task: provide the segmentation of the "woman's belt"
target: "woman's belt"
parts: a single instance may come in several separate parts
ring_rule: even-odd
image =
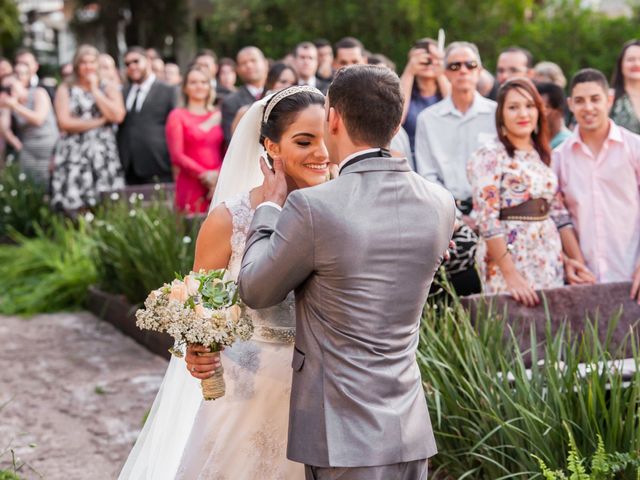
[[[550,206],[548,200],[541,198],[535,198],[513,207],[505,208],[500,210],[499,220],[531,221],[541,221],[546,220],[549,216],[549,212]]]
[[[294,344],[295,340],[296,331],[295,327],[273,327],[265,325],[254,325],[254,331],[251,339],[272,343]]]

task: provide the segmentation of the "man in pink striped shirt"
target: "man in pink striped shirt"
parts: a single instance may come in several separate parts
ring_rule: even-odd
[[[640,301],[640,137],[617,125],[607,117],[612,101],[607,81],[602,73],[593,69],[584,69],[575,74],[571,82],[569,104],[578,124],[572,135],[554,151],[552,165],[559,179],[559,186],[564,196],[565,203],[571,215],[587,265],[599,282],[632,281],[631,297]]]

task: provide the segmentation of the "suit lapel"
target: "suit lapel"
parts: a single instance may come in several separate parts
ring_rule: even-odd
[[[138,113],[142,113],[144,111],[148,101],[154,94],[154,92],[156,89],[158,85],[158,81],[154,80],[145,97],[142,105]]]

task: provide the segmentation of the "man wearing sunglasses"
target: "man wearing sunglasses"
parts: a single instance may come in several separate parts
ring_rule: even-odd
[[[426,109],[418,115],[415,140],[415,153],[416,171],[427,179],[441,184],[452,193],[464,221],[456,233],[459,246],[451,262],[445,266],[452,282],[459,294],[468,294],[480,290],[480,284],[474,269],[474,244],[473,223],[468,215],[471,211],[471,187],[468,181],[466,171],[467,161],[475,150],[496,136],[495,117],[496,103],[481,96],[476,90],[482,66],[478,49],[474,44],[467,42],[454,42],[447,47],[444,57],[445,74],[451,85],[451,93],[440,102]],[[468,245],[463,252],[462,245]]]
[[[168,114],[176,105],[177,96],[175,88],[158,80],[151,70],[151,63],[142,47],[130,47],[123,58],[129,83],[123,91],[127,113],[124,122],[120,125],[117,136],[120,157],[125,171],[126,182],[130,185],[172,181],[171,166],[165,136],[165,125]]]

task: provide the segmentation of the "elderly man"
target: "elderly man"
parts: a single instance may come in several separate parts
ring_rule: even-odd
[[[460,223],[455,238],[458,244],[457,253],[446,266],[452,282],[458,294],[467,294],[479,291],[480,285],[474,267],[475,235],[472,230],[473,223],[468,216],[472,209],[471,190],[466,171],[467,161],[475,150],[496,136],[495,121],[496,103],[481,96],[476,90],[482,65],[478,49],[474,44],[466,42],[453,42],[447,49],[444,56],[445,74],[451,85],[451,93],[440,102],[422,111],[417,118],[415,141],[415,155],[416,171],[427,179],[442,185],[452,193],[464,221],[467,225]]]

